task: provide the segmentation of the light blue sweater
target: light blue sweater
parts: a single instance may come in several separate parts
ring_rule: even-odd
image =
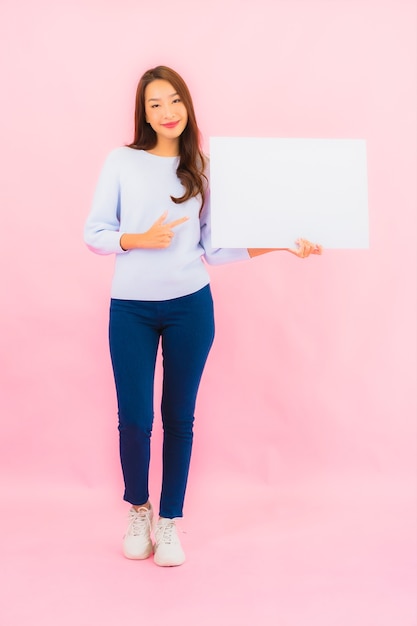
[[[210,195],[208,190],[204,207],[200,215],[200,197],[193,198],[182,204],[174,204],[169,196],[180,197],[183,193],[183,188],[176,174],[179,157],[160,157],[141,150],[122,147],[112,151],[107,158],[99,178],[90,214],[85,225],[84,236],[87,246],[94,252],[100,254],[116,253],[115,268],[111,292],[111,298],[138,300],[165,300],[183,296],[195,292],[209,283],[209,275],[202,261],[202,256],[210,264],[219,264],[250,258],[246,249],[215,249],[211,246]],[[186,215],[190,219],[174,229],[175,235],[170,246],[163,249],[137,249],[125,251],[120,247],[120,239],[123,233],[145,233],[167,209],[168,213],[166,221],[170,222]]]

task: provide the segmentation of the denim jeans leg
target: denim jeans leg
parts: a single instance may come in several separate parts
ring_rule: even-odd
[[[162,417],[164,431],[163,454],[163,475],[160,505],[160,516],[171,518],[182,516],[192,448],[194,415],[197,394],[202,374],[214,337],[214,325],[213,306],[210,288],[208,286],[197,292],[172,302],[169,313],[164,320],[166,324],[162,332],[163,370]]]
[[[160,333],[155,327],[155,312],[151,303],[140,304],[134,301],[111,300],[109,332],[110,349],[117,394],[119,423],[120,456],[125,486],[124,499],[134,505],[144,504],[149,498],[148,482],[150,457],[150,441],[154,415],[153,404],[155,363]]]

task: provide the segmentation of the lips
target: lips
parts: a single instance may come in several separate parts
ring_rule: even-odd
[[[177,122],[172,122],[164,124],[161,125],[165,127],[166,128],[171,129],[176,127],[178,125],[179,121],[175,121]]]

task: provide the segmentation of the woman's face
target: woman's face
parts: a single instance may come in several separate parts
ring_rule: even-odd
[[[187,125],[188,117],[187,111],[185,106],[176,92],[174,88],[167,80],[157,79],[146,86],[144,94],[146,122],[150,124],[157,136],[158,142],[170,142],[168,141],[178,142],[178,139]]]

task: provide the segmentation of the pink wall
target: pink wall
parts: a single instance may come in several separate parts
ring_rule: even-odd
[[[138,77],[147,67],[164,62],[182,73],[193,92],[200,125],[206,139],[211,135],[366,138],[368,147],[371,250],[334,252],[305,261],[281,253],[211,271],[217,314],[217,340],[209,362],[200,394],[195,452],[188,505],[190,509],[199,487],[221,475],[223,484],[260,487],[335,475],[376,475],[398,479],[409,491],[413,490],[416,444],[415,238],[416,228],[416,2],[409,0],[223,0],[146,3],[132,0],[2,1],[0,11],[2,75],[2,103],[0,155],[3,176],[0,184],[3,315],[1,343],[1,467],[7,482],[28,478],[38,481],[120,488],[114,394],[106,341],[107,311],[112,259],[93,256],[82,243],[82,229],[100,167],[107,151],[131,139],[134,91]]]

